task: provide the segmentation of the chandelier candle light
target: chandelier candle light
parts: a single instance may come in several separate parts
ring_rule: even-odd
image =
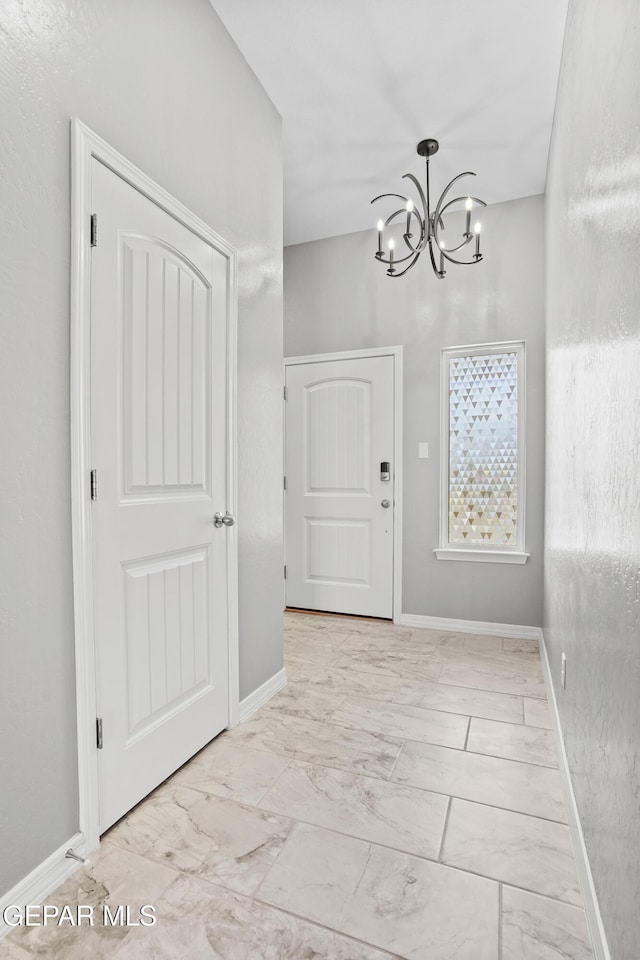
[[[433,271],[442,280],[446,275],[445,260],[455,264],[468,265],[479,262],[482,258],[480,247],[481,224],[478,220],[471,231],[471,216],[474,206],[486,207],[486,202],[472,196],[454,198],[445,202],[447,194],[456,182],[465,176],[476,176],[472,171],[463,172],[452,179],[442,193],[432,215],[430,197],[429,160],[440,148],[436,139],[426,139],[417,144],[417,154],[426,158],[426,192],[413,174],[404,174],[403,178],[409,179],[416,188],[422,209],[422,214],[412,199],[396,193],[387,193],[375,197],[372,203],[390,197],[400,199],[404,205],[384,220],[380,218],[377,223],[378,247],[375,256],[378,261],[388,265],[387,276],[402,277],[415,263],[423,252],[428,248]],[[465,216],[465,228],[460,244],[448,248],[440,231],[444,231],[443,215],[457,204],[464,204]],[[409,252],[404,256],[394,256],[395,242],[392,237],[387,241],[388,259],[384,255],[384,234],[385,228],[406,217],[405,230],[402,237]],[[469,260],[458,259],[452,255],[467,246],[475,235],[475,251]],[[398,272],[397,265],[411,261]],[[435,250],[439,253],[439,263],[436,262]],[[414,231],[417,238],[414,245]]]

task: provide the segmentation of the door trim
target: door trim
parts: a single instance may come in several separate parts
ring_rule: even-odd
[[[93,616],[91,503],[89,481],[91,466],[90,397],[90,272],[91,160],[95,158],[211,246],[226,259],[228,292],[227,307],[227,467],[228,503],[222,506],[236,515],[237,494],[236,401],[237,381],[237,251],[199,218],[78,119],[73,117],[71,124],[71,267],[70,294],[70,412],[72,536],[79,803],[79,828],[84,840],[83,848],[86,856],[99,846],[98,795],[98,761],[95,738],[96,710],[95,642]],[[229,728],[239,723],[238,574],[238,552],[236,526],[226,530],[229,565],[228,601],[229,609],[228,649],[229,655]]]
[[[403,439],[402,435],[403,419],[403,345],[358,350],[316,354],[283,358],[284,378],[286,382],[286,367],[294,365],[345,360],[374,358],[388,356],[392,357],[394,362],[394,455],[396,482],[394,486],[394,532],[393,555],[393,622],[398,623],[402,614],[402,571],[403,511]],[[286,430],[285,432],[285,458],[286,456]]]

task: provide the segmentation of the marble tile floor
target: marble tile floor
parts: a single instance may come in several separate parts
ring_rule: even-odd
[[[15,960],[49,957],[61,960],[415,960],[590,960],[591,954],[567,823],[539,656],[534,642],[405,628],[379,622],[288,613],[285,617],[286,687],[243,725],[218,737],[107,833],[96,855],[48,898],[47,904],[87,904],[130,904],[135,919],[141,904],[154,904],[158,923],[152,927],[42,927],[18,928],[0,943],[0,958]]]

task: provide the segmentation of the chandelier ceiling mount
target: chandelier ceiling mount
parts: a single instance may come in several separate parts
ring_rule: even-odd
[[[419,142],[416,149],[419,156],[426,157],[430,157],[439,151],[439,143],[436,139],[428,138]]]

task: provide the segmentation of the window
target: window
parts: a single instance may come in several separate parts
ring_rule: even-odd
[[[523,341],[447,349],[442,352],[442,491],[440,547],[435,550],[438,559],[525,563],[529,555],[524,552],[524,438],[525,356]]]

